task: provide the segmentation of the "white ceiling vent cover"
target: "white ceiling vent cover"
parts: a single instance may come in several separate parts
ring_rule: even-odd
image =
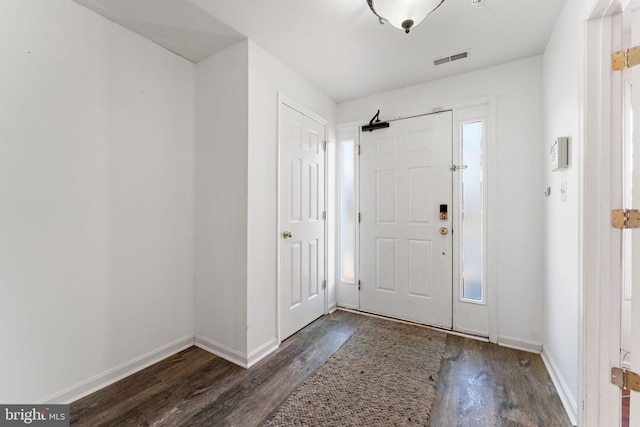
[[[459,60],[468,58],[469,56],[469,51],[465,51],[460,53],[449,56],[444,57],[433,60],[434,67],[435,66],[437,66],[452,62]]]

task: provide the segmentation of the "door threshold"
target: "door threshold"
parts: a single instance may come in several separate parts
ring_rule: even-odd
[[[377,314],[342,307],[338,307],[337,310],[363,315],[371,317],[383,319],[405,324],[417,326],[430,329],[447,333],[453,335],[476,340],[483,342],[489,342],[488,337],[479,336],[444,328],[420,323]]]

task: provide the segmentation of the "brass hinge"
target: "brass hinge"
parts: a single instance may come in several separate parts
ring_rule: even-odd
[[[611,368],[611,383],[617,386],[622,389],[635,391],[636,392],[640,392],[640,375],[634,372],[615,367]]]
[[[358,216],[358,223],[361,223],[361,214],[359,211]]]
[[[327,284],[326,283],[326,279],[324,279],[322,283],[322,289],[326,289]]]
[[[620,229],[631,229],[640,228],[640,210],[634,209],[616,209],[612,211],[612,227]]]
[[[358,290],[362,289],[361,288],[361,282],[362,281],[358,280]]]
[[[640,46],[636,46],[631,48],[615,52],[612,57],[612,62],[613,70],[620,71],[634,66],[640,64]]]
[[[325,220],[327,219],[327,215],[326,211],[323,211],[322,214],[322,219]]]

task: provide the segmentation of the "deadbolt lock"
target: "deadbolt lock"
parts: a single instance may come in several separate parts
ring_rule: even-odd
[[[440,205],[439,214],[440,220],[446,221],[448,218],[448,207],[446,204],[442,204]]]
[[[440,234],[444,236],[445,235],[447,235],[449,231],[447,227],[441,227],[440,230]]]

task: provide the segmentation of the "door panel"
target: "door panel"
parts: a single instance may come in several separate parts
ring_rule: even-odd
[[[390,128],[361,133],[360,144],[360,251],[360,310],[447,328],[452,326],[452,254],[451,219],[439,220],[439,205],[444,204],[452,211],[452,175],[450,170],[452,155],[452,120],[450,111],[391,122]],[[447,234],[440,234],[441,227],[447,228]]]
[[[283,340],[324,314],[325,300],[322,286],[325,268],[325,224],[322,216],[325,200],[325,164],[323,146],[325,130],[324,125],[282,103],[280,121],[280,217],[280,339]]]

